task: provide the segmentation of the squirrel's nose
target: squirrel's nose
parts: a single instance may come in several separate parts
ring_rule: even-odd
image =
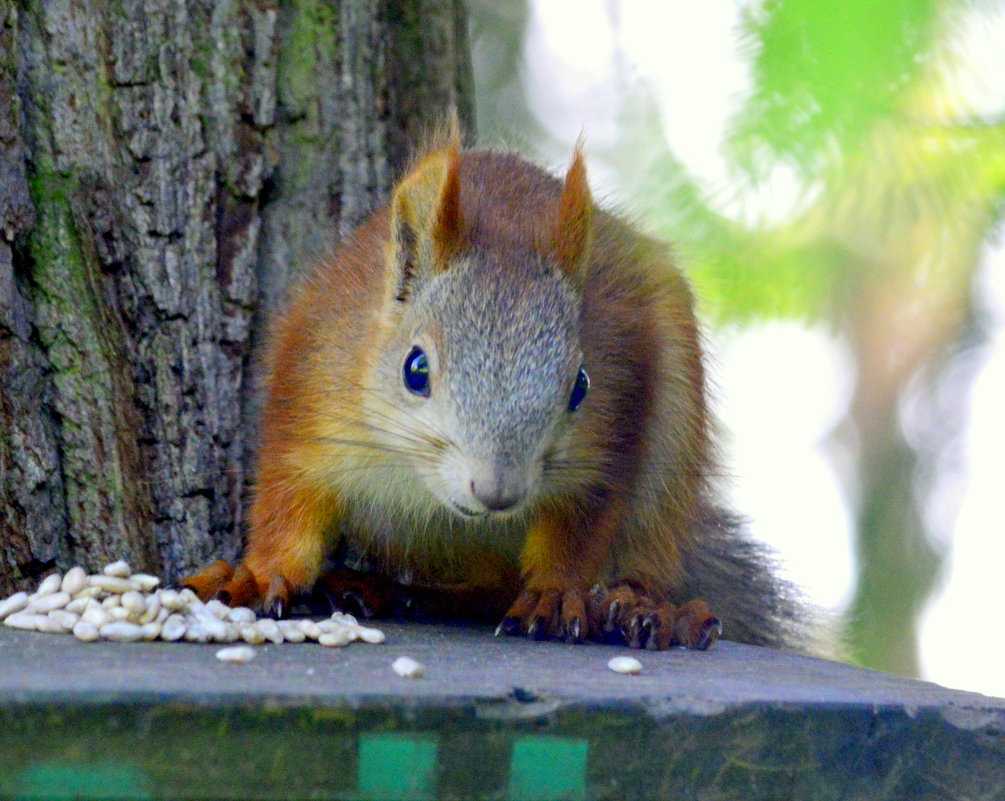
[[[474,477],[470,483],[470,489],[474,498],[490,511],[504,511],[518,505],[526,495],[526,488],[519,482],[511,480],[507,481],[505,475],[497,475],[491,477],[479,479]]]

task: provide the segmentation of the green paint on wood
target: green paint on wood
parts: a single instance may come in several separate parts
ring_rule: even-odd
[[[431,799],[436,797],[435,789],[438,746],[436,737],[427,735],[399,734],[364,735],[359,739],[358,762],[358,790],[362,799],[409,801],[413,799]]]
[[[41,762],[27,767],[16,782],[15,801],[61,801],[65,799],[123,799],[138,800],[152,798],[148,777],[139,769],[131,765],[113,762],[97,763]]]
[[[512,801],[556,801],[560,799],[580,799],[585,798],[588,748],[586,739],[542,736],[525,736],[515,740],[513,746],[508,798]]]

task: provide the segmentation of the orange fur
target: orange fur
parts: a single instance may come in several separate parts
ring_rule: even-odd
[[[458,253],[461,243],[461,219],[459,166],[460,158],[460,145],[455,131],[453,140],[446,150],[446,174],[443,180],[437,204],[438,209],[432,235],[434,251],[434,259],[441,269],[446,269]]]
[[[567,173],[559,203],[557,219],[553,236],[554,253],[558,267],[578,285],[583,281],[592,234],[593,204],[588,185],[585,166],[581,149],[577,146],[572,163]]]

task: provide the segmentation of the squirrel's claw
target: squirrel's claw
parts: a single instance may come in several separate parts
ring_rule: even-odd
[[[673,639],[674,643],[696,650],[705,650],[713,644],[722,633],[722,625],[720,620],[712,614],[707,605],[703,601],[695,600],[684,605],[677,610],[673,628],[674,634]]]
[[[568,643],[577,643],[582,642],[582,624],[579,617],[573,617],[566,626],[564,640]]]
[[[289,583],[281,576],[272,577],[267,591],[262,602],[262,610],[265,615],[278,619],[285,617],[290,611],[291,591]]]
[[[547,617],[539,616],[533,619],[527,628],[527,636],[532,639],[541,640],[546,638],[549,626]]]
[[[522,626],[522,620],[512,617],[504,617],[495,630],[495,637],[501,634],[510,635],[515,635],[520,633]]]
[[[603,631],[608,634],[612,634],[618,631],[618,618],[620,606],[619,600],[615,598],[610,603],[604,618]]]
[[[275,619],[281,619],[285,617],[286,607],[281,599],[274,599],[271,603],[263,605],[262,613],[266,616]]]
[[[664,650],[674,645],[696,650],[705,650],[717,640],[722,631],[721,621],[711,613],[704,601],[696,600],[677,608],[668,602],[653,600],[653,596],[626,584],[620,584],[611,588],[606,597],[602,629],[609,638],[616,631],[628,646],[635,649]]]
[[[698,650],[705,650],[722,635],[722,626],[721,621],[717,618],[713,617],[706,620],[702,626],[702,632],[695,647]]]

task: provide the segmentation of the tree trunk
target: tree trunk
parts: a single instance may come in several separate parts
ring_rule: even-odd
[[[254,354],[265,319],[297,269],[324,255],[381,201],[415,143],[454,106],[470,131],[472,102],[464,9],[460,0],[369,0],[337,1],[131,0],[110,4],[82,0],[0,0],[0,595],[30,584],[44,571],[77,563],[93,568],[116,558],[172,579],[214,557],[234,558],[240,549],[243,498],[254,441]]]

